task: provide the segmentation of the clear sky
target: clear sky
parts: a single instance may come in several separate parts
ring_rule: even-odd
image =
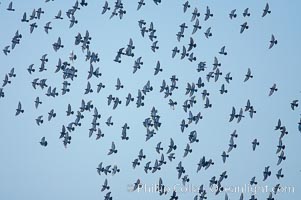
[[[248,185],[251,178],[255,176],[259,186],[267,186],[270,190],[276,185],[293,188],[295,192],[281,192],[276,195],[275,199],[299,199],[301,191],[300,133],[297,128],[300,117],[300,107],[291,110],[290,103],[294,100],[300,100],[300,78],[301,70],[299,61],[301,40],[300,17],[299,9],[301,5],[300,1],[238,1],[201,1],[189,0],[191,6],[184,14],[182,5],[185,1],[162,0],[161,4],[157,5],[151,0],[145,0],[145,5],[137,12],[137,1],[122,0],[126,13],[121,20],[117,16],[109,20],[115,1],[109,1],[110,10],[102,16],[101,11],[105,1],[87,1],[89,6],[81,7],[74,15],[78,23],[69,29],[69,20],[65,13],[74,5],[75,1],[51,1],[47,3],[40,0],[25,1],[17,0],[13,1],[14,12],[6,10],[10,1],[2,0],[0,6],[0,43],[1,49],[10,44],[17,29],[23,35],[18,45],[6,56],[1,52],[0,76],[3,80],[13,66],[17,77],[8,78],[12,82],[3,88],[6,97],[0,99],[1,116],[0,147],[0,199],[14,200],[19,199],[103,199],[107,191],[101,193],[101,186],[107,178],[113,199],[169,199],[171,195],[161,196],[155,192],[127,192],[128,186],[140,179],[142,183],[151,186],[157,184],[160,176],[167,187],[178,187],[179,199],[193,199],[196,193],[179,191],[183,182],[177,178],[177,165],[181,161],[190,180],[190,186],[199,186],[204,183],[208,199],[224,199],[225,193],[214,195],[209,188],[209,180],[214,176],[218,178],[223,171],[227,171],[228,177],[221,183],[225,188]],[[62,126],[74,121],[76,115],[66,116],[67,104],[71,105],[74,111],[78,111],[82,100],[91,101],[101,114],[100,127],[105,136],[98,140],[88,137],[94,112],[84,112],[84,118],[72,134],[71,144],[65,149],[59,136]],[[80,47],[74,45],[75,37],[78,33],[84,34],[88,30],[92,38],[89,50],[99,53],[100,61],[93,66],[99,67],[102,77],[89,79],[94,93],[84,95],[90,65]],[[188,115],[182,108],[183,102],[190,98],[185,94],[187,83],[196,83],[201,76],[206,86],[195,93],[197,103],[190,109],[193,114],[202,113],[203,119],[197,124],[192,123],[182,134],[179,126],[183,118],[187,122]],[[73,63],[78,75],[71,84],[69,93],[62,95],[62,72],[54,73],[59,58],[68,61],[71,50],[78,56]],[[149,117],[152,107],[156,108],[162,124],[154,137],[145,143],[146,130],[142,122]],[[138,89],[142,89],[149,79],[154,90],[145,96],[145,106],[137,108],[135,102],[126,107],[125,98],[130,92],[136,100]],[[138,24],[141,19],[145,20],[147,28],[152,21],[156,32],[159,48],[154,54],[150,47],[152,43],[147,36],[142,38]],[[171,51],[176,45],[182,52],[182,46],[188,46],[190,36],[198,44],[192,51],[197,60],[191,63],[187,58],[181,60],[179,54],[172,60]],[[286,147],[284,151],[287,158],[277,167],[278,156],[276,152],[280,132],[274,130],[279,118],[289,133],[282,140]],[[167,164],[158,172],[145,174],[143,167],[150,160],[152,167],[156,159],[160,159],[160,155],[155,150],[157,142],[162,142],[163,151]],[[229,122],[230,114],[233,106],[238,110],[245,107],[248,99],[257,112],[251,120],[247,111],[240,123]],[[59,95],[54,98],[45,96],[47,89],[33,89],[31,82],[36,78],[47,79],[47,86],[56,87]],[[171,75],[177,75],[179,89],[174,90],[171,97],[164,98],[164,94],[159,92],[163,79],[169,84]],[[134,44],[134,57],[122,56],[120,64],[113,61],[119,49],[127,45],[131,37]],[[115,175],[98,175],[96,168],[101,161],[105,165],[117,165],[121,171]],[[221,153],[227,150],[231,133],[236,129],[239,137],[234,139],[238,147],[230,152],[225,165],[222,161]],[[212,78],[208,83],[205,76],[212,70],[214,57],[218,58],[222,75],[216,83]],[[197,131],[199,142],[190,144],[193,152],[183,159],[184,150],[188,141],[188,135],[193,130]],[[45,13],[39,18],[26,23],[20,22],[25,11],[29,17],[33,9],[41,8]],[[193,24],[191,18],[194,8],[198,8],[200,15],[199,20],[202,28],[191,36]],[[215,164],[208,169],[196,173],[197,164],[202,156],[212,160]],[[172,137],[178,148],[174,151],[176,159],[171,162],[167,160],[166,150]],[[107,98],[110,94],[123,101],[114,111],[107,103]],[[146,157],[136,169],[132,169],[132,162],[138,155],[140,149],[144,150]],[[203,89],[207,89],[212,108],[205,109],[202,94]],[[48,54],[47,71],[38,72],[43,54]],[[183,22],[188,26],[181,41],[177,41],[176,35]],[[144,65],[134,74],[132,73],[135,60],[141,56]],[[129,141],[121,140],[122,126],[126,123],[131,127],[127,132]],[[56,52],[51,45],[57,41],[59,36],[64,47]],[[113,140],[116,144],[117,154],[106,156]],[[270,166],[271,176],[263,182],[263,171],[266,166]],[[272,33],[279,42],[272,49],[268,49]],[[157,61],[160,61],[163,71],[154,77],[154,71]],[[197,72],[197,64],[202,61],[208,65],[205,71]],[[15,116],[16,108],[20,100],[25,113]],[[210,8],[214,16],[204,21],[206,6]],[[243,81],[249,67],[254,77],[244,83]],[[118,77],[125,88],[117,91],[114,86]],[[55,110],[57,116],[50,121],[46,120],[51,109]],[[228,196],[232,199],[239,199],[240,193],[228,191]],[[258,192],[256,196],[259,200],[269,197],[267,192]],[[223,77],[230,71],[233,79],[228,85]],[[261,17],[267,2],[270,6],[271,13]],[[43,26],[50,21],[52,28],[47,35],[44,31]],[[170,98],[178,103],[173,111],[167,103]],[[245,21],[250,27],[240,35],[240,27]],[[268,96],[270,89],[275,82],[278,89],[272,96]],[[35,119],[42,114],[44,122],[40,127],[36,124]],[[256,150],[252,152],[252,141],[256,138],[260,142]],[[39,144],[41,137],[46,137],[49,146],[44,147]],[[281,167],[285,178],[278,180],[275,175]],[[106,87],[97,94],[96,89],[99,82],[104,83]],[[203,33],[211,26],[212,37],[207,39]],[[229,92],[222,95],[218,92],[223,83]],[[40,97],[42,104],[36,110],[34,103],[36,97]],[[231,20],[228,13],[236,8],[237,17]],[[113,126],[108,127],[104,122],[112,115]],[[26,69],[34,63],[35,72],[30,75]],[[35,22],[39,26],[30,34],[30,24]],[[60,9],[64,20],[53,19]],[[250,16],[243,18],[242,14],[245,8],[249,8]],[[227,56],[218,53],[222,46],[226,46]],[[244,199],[250,199],[252,194],[247,192]]]

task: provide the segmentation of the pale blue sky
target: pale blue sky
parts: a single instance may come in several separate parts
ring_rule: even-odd
[[[104,194],[99,189],[107,177],[114,199],[169,199],[171,194],[161,198],[157,193],[127,193],[127,185],[133,183],[139,178],[144,184],[153,185],[162,177],[164,184],[171,187],[182,182],[177,179],[176,165],[181,161],[193,185],[203,185],[208,189],[209,179],[213,176],[218,177],[225,169],[230,177],[222,182],[224,186],[245,186],[255,175],[259,185],[267,185],[272,188],[277,184],[294,187],[296,192],[277,194],[276,199],[297,199],[300,195],[300,135],[297,124],[300,117],[300,108],[292,111],[289,104],[294,100],[300,100],[300,74],[299,51],[301,30],[299,9],[301,5],[297,0],[286,2],[278,0],[269,2],[271,11],[265,18],[261,17],[266,1],[198,1],[190,0],[191,8],[184,14],[182,8],[183,1],[164,0],[157,6],[150,0],[137,12],[137,1],[123,0],[124,7],[127,12],[122,20],[116,17],[110,20],[110,11],[103,15],[101,13],[104,1],[88,1],[89,5],[77,11],[75,16],[79,23],[70,29],[68,20],[65,12],[74,5],[75,1],[49,2],[34,0],[29,2],[18,0],[12,2],[16,12],[6,11],[9,1],[1,1],[0,8],[0,43],[1,49],[10,44],[17,29],[23,35],[20,43],[7,57],[1,52],[0,78],[4,79],[5,75],[14,66],[17,77],[11,79],[12,83],[4,88],[5,98],[0,98],[1,118],[0,163],[0,199],[14,200],[19,199],[103,199]],[[61,126],[74,120],[75,116],[67,117],[65,112],[69,102],[74,110],[78,110],[82,99],[91,100],[101,114],[100,125],[105,137],[97,141],[87,136],[93,113],[86,113],[81,125],[72,134],[72,141],[66,150],[59,138]],[[200,90],[196,93],[197,104],[191,109],[194,114],[200,111],[204,118],[196,125],[192,124],[184,133],[180,132],[180,122],[188,117],[181,106],[188,97],[184,95],[187,82],[196,82],[201,75],[205,83],[205,87],[210,93],[211,109],[205,109]],[[84,34],[88,29],[92,38],[90,49],[100,54],[100,62],[94,66],[99,67],[102,75],[99,79],[93,78],[89,80],[94,90],[92,94],[84,95],[89,67],[79,46],[74,46],[74,39],[78,32]],[[144,163],[161,158],[155,151],[156,144],[161,140],[165,153],[171,136],[179,148],[175,151],[176,159],[164,166],[160,172],[145,174],[143,170]],[[192,35],[198,47],[192,51],[198,60],[192,63],[185,59],[180,61],[179,54],[172,60],[171,49],[188,44],[194,22],[190,22],[192,12],[196,6],[199,10],[202,29]],[[58,59],[67,60],[72,49],[79,57],[73,64],[78,70],[78,75],[70,87],[71,92],[62,97],[61,92],[63,79],[61,73],[54,73]],[[158,110],[162,126],[153,138],[145,142],[146,131],[142,123],[148,116],[153,106]],[[276,147],[279,135],[274,129],[279,117],[290,133],[283,139],[287,159],[277,167]],[[169,78],[173,75],[177,75],[179,89],[173,92],[172,99],[178,102],[175,110],[170,109],[168,102],[159,91],[163,79],[170,83]],[[144,19],[148,25],[153,21],[160,49],[155,54],[150,50],[151,41],[141,36],[138,24],[139,19]],[[245,106],[248,98],[257,112],[252,120],[247,116],[238,124],[234,122],[228,123],[232,105],[238,109]],[[129,92],[136,98],[138,89],[142,88],[149,79],[154,88],[153,92],[146,94],[144,107],[137,109],[134,102],[125,108],[125,98]],[[47,78],[47,83],[59,90],[60,94],[57,98],[46,97],[46,90],[32,89],[31,82],[34,78]],[[41,8],[45,11],[40,20],[36,20],[38,27],[31,35],[29,32],[29,23],[20,23],[24,11],[29,16],[34,8]],[[113,61],[118,49],[127,45],[130,37],[136,45],[134,58],[123,56],[120,64]],[[220,68],[223,74],[216,83],[212,80],[208,83],[205,79],[206,75],[212,68],[213,59],[216,55],[222,64]],[[100,161],[107,165],[117,165],[122,171],[114,176],[99,176],[95,170]],[[238,147],[232,151],[226,163],[222,163],[221,152],[227,150],[230,135],[235,128],[239,136],[235,141]],[[193,130],[197,131],[200,142],[191,145],[193,152],[183,159],[184,149],[188,141],[188,133]],[[213,159],[216,164],[205,171],[196,172],[197,163],[202,156]],[[147,158],[134,171],[130,164],[137,156],[142,147]],[[107,106],[107,97],[110,93],[123,101],[115,110]],[[41,56],[48,53],[47,72],[37,73]],[[121,128],[126,122],[129,126],[128,135],[131,138],[127,141],[121,141]],[[134,60],[141,56],[144,63],[141,69],[132,75]],[[176,34],[184,21],[188,26],[180,43],[176,39]],[[55,53],[51,45],[61,36],[64,48]],[[201,61],[206,61],[208,67],[205,72],[196,73],[197,63]],[[272,176],[263,183],[263,171],[265,166],[271,166]],[[20,100],[25,111],[21,116],[15,117],[15,110]],[[106,156],[113,140],[119,152],[114,155]],[[268,49],[271,34],[274,34],[279,43],[271,49]],[[203,16],[208,5],[214,16],[205,22]],[[254,78],[245,83],[243,81],[248,68],[251,68]],[[54,108],[58,116],[48,123],[47,113]],[[269,89],[275,82],[279,90],[273,96],[268,97]],[[195,193],[179,193],[179,199],[193,199]],[[42,27],[50,20],[53,28],[47,36]],[[159,59],[163,72],[154,77],[154,69]],[[247,21],[250,27],[243,34],[239,33],[240,25]],[[229,71],[234,78],[230,84],[225,83],[224,75]],[[107,86],[100,93],[96,93],[96,85],[101,81]],[[116,92],[115,86],[118,76],[125,88]],[[251,143],[256,137],[261,143],[253,153]],[[232,9],[237,9],[238,18],[231,20],[228,15]],[[43,114],[45,122],[40,126],[36,126],[35,119]],[[34,100],[38,95],[43,103],[37,110],[34,106]],[[278,182],[275,175],[281,167],[285,177]],[[208,199],[224,199],[224,194],[217,196],[208,191]],[[213,36],[209,39],[205,38],[204,31],[211,26]],[[38,143],[44,135],[49,143],[45,149]],[[111,115],[115,126],[106,127],[105,120]],[[223,95],[219,94],[220,86],[224,83],[229,93]],[[64,20],[53,20],[59,10],[63,11]],[[229,55],[225,56],[217,54],[224,44]],[[31,75],[26,70],[30,64],[34,64],[36,72]],[[242,11],[248,7],[251,14],[247,19],[242,16]],[[230,199],[238,199],[240,194],[229,193]],[[268,194],[257,194],[258,199],[267,198]],[[244,199],[249,199],[252,194],[246,194]],[[110,0],[109,5],[113,7],[114,2]]]

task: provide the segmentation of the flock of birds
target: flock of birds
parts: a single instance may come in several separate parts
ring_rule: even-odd
[[[188,139],[185,149],[178,149],[172,137],[169,145],[165,146],[159,141],[154,150],[160,157],[159,159],[146,161],[147,155],[140,149],[137,158],[133,159],[131,165],[135,169],[144,164],[144,173],[155,173],[176,159],[176,152],[179,156],[177,169],[178,177],[184,186],[190,181],[191,174],[187,174],[181,160],[193,152],[192,144],[199,142],[197,130],[187,131],[188,127],[198,124],[204,117],[201,112],[193,113],[190,109],[199,102],[204,101],[204,109],[209,109],[213,107],[209,97],[210,94],[205,85],[211,81],[217,82],[223,74],[220,61],[216,55],[213,60],[212,69],[203,61],[197,63],[197,72],[201,74],[196,82],[187,83],[186,92],[187,99],[180,106],[172,94],[179,89],[177,84],[181,77],[174,75],[167,80],[163,80],[160,88],[154,88],[149,80],[142,88],[138,90],[136,95],[130,93],[124,98],[110,94],[107,98],[107,105],[115,109],[121,106],[127,106],[135,102],[137,109],[144,106],[144,101],[149,92],[158,92],[163,93],[163,98],[168,98],[168,105],[173,110],[182,108],[187,115],[177,124],[180,132],[187,133]],[[41,126],[46,119],[50,121],[58,115],[65,115],[75,118],[62,126],[59,136],[65,148],[72,142],[72,134],[81,124],[83,118],[87,115],[92,115],[91,128],[87,131],[89,137],[95,137],[97,141],[105,136],[101,129],[99,121],[101,116],[96,106],[92,100],[86,101],[82,99],[79,109],[72,108],[71,104],[66,105],[67,111],[56,111],[52,108],[46,116],[40,114],[35,120],[37,125]],[[45,90],[45,96],[55,98],[65,95],[71,92],[69,88],[72,83],[80,75],[74,64],[79,56],[72,51],[66,61],[59,58],[54,73],[61,73],[63,81],[61,91],[54,86],[47,83],[47,78],[33,78],[31,83],[34,90]],[[197,47],[193,35],[202,30],[201,22],[202,16],[196,6],[193,10],[188,0],[183,5],[183,13],[191,16],[192,26],[188,26],[188,22],[184,22],[179,26],[180,30],[175,35],[178,42],[190,33],[190,41],[188,46],[175,46],[171,51],[170,59],[187,59],[194,64],[197,59],[192,51]],[[89,79],[97,79],[102,76],[101,69],[94,66],[100,62],[99,54],[90,48],[92,38],[88,30],[82,33],[78,33],[74,38],[74,45],[80,47],[84,53],[84,57],[89,66],[86,88],[82,94],[97,93],[102,91],[108,83],[99,82],[95,90]],[[159,131],[163,122],[157,109],[153,106],[149,116],[142,122],[146,132],[145,142],[152,139]],[[153,22],[148,23],[142,19],[137,22],[142,38],[148,38],[150,42],[150,48],[153,53],[157,53],[159,46],[157,31]],[[247,117],[252,118],[256,116],[256,107],[248,99],[244,108],[233,107],[229,115],[229,122],[235,121],[238,123]],[[286,126],[279,119],[274,130],[279,132],[279,141],[275,146],[278,161],[275,165],[280,166],[286,160],[285,147],[283,139],[288,133]],[[75,18],[78,11],[88,6],[87,0],[77,1],[66,13],[66,18],[60,9],[53,20],[69,20],[71,28],[80,22]],[[105,1],[101,11],[102,16],[110,12],[109,20],[118,16],[120,20],[127,14],[122,0],[117,0],[113,3]],[[20,19],[22,23],[27,23],[31,34],[39,27],[37,22],[45,12],[41,7],[33,10],[30,16],[25,12]],[[121,64],[124,57],[135,58],[135,42],[130,38],[128,44],[120,47],[113,61]],[[266,166],[262,173],[262,177],[253,176],[250,180],[250,185],[258,185],[257,178],[266,181],[273,173],[280,182],[284,176],[281,168],[275,173],[270,170],[270,166]],[[103,176],[119,174],[122,170],[116,165],[106,165],[101,161],[96,169],[98,174]],[[223,180],[229,178],[226,170],[218,176],[213,176],[209,181],[209,187],[217,186],[216,195],[224,190]],[[38,69],[32,63],[27,69],[29,74],[38,76],[37,72],[47,71],[48,56],[44,53],[41,57]],[[235,140],[238,136],[235,129],[230,136],[228,148],[221,153],[221,159],[224,164],[233,150],[237,148]],[[0,89],[0,100],[5,97],[5,89],[17,78],[14,67],[4,77],[3,83]],[[11,41],[11,44],[4,47],[3,52],[8,57],[13,51],[21,42],[22,34],[17,30]],[[196,164],[196,173],[214,166],[215,162],[211,159],[204,156]],[[106,178],[100,190],[105,193],[104,199],[109,200],[113,199],[109,184],[110,180]],[[205,189],[206,185],[201,185],[193,200],[200,200],[207,199],[208,190]],[[221,84],[219,91],[221,95],[227,93],[226,85],[231,83],[232,79],[231,73],[227,72],[224,78],[225,82]],[[132,74],[137,73],[144,65],[142,57],[137,57],[134,61]],[[122,126],[121,139],[126,141],[130,139],[128,132],[130,126],[126,123]],[[162,177],[158,182],[158,192],[161,197],[169,194],[165,189]],[[55,52],[60,51],[64,46],[60,37],[52,45]],[[279,43],[272,33],[270,41],[267,41],[267,48],[272,49]],[[31,111],[22,107],[22,101],[18,102],[15,115],[21,115],[25,112]],[[113,141],[107,155],[117,154],[119,149],[123,150],[121,146],[117,147]],[[268,193],[267,200],[272,200],[281,187],[280,183],[275,186],[273,192]],[[203,20],[209,20],[215,15],[207,5]],[[251,150],[255,151],[260,144],[260,139],[254,138],[250,143]],[[138,190],[143,184],[143,178],[134,181],[132,191]],[[272,13],[267,2],[262,11],[262,19]],[[277,84],[273,83],[267,92],[267,96],[272,96],[278,89]],[[35,108],[39,109],[44,97],[37,96],[33,101]],[[157,61],[154,71],[154,77],[164,70],[161,66],[160,61]],[[238,33],[242,34],[250,28],[247,21],[240,26]],[[53,28],[50,21],[42,27],[47,34],[51,32]],[[117,77],[115,88],[119,90],[124,89],[124,83]],[[250,67],[246,72],[244,82],[254,78]],[[230,20],[238,17],[239,13],[235,9],[229,12]],[[109,116],[105,122],[106,126],[114,126],[113,116]],[[40,145],[44,147],[48,146],[47,136],[43,136],[40,141]],[[252,14],[247,7],[241,15],[247,19]],[[213,34],[210,27],[203,33],[208,40]],[[173,191],[168,199],[173,200],[179,199],[177,191]],[[227,56],[226,46],[222,46],[218,54],[222,56]],[[241,192],[239,200],[245,199],[256,200],[256,196],[247,197]],[[295,110],[298,106],[298,100],[292,100],[290,109]],[[7,12],[15,12],[13,2],[9,2]],[[147,4],[142,0],[137,3],[137,10],[141,9]],[[155,4],[160,5],[161,0],[152,0]],[[225,191],[225,200],[230,199]],[[298,125],[301,133],[301,119]],[[187,33],[188,28],[191,28],[191,32]],[[205,71],[209,72],[202,76]]]

